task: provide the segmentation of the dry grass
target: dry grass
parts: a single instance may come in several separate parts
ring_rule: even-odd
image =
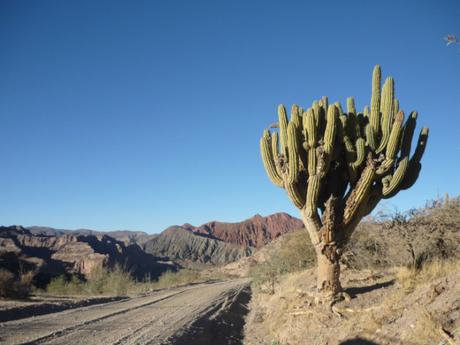
[[[410,267],[400,267],[396,268],[396,279],[406,292],[412,292],[416,287],[433,281],[441,277],[446,277],[459,269],[459,262],[455,260],[448,260],[444,261],[440,260],[436,260],[426,264],[420,268]]]

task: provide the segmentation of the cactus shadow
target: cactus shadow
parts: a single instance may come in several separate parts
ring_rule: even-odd
[[[350,339],[340,343],[339,345],[379,345],[379,344],[372,341],[367,340],[363,338],[357,337],[359,338]]]
[[[345,292],[349,294],[352,297],[356,297],[357,295],[366,293],[379,289],[394,285],[395,281],[396,280],[392,279],[387,281],[370,285],[357,287],[350,287],[345,289]]]

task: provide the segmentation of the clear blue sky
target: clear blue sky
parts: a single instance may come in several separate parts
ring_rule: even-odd
[[[0,224],[46,225],[60,228],[127,229],[157,232],[172,224],[200,224],[210,220],[238,221],[259,213],[265,215],[281,211],[297,214],[282,190],[272,185],[266,176],[259,156],[258,141],[263,129],[276,120],[276,108],[278,103],[307,105],[323,95],[344,102],[347,96],[355,96],[359,109],[369,103],[372,66],[380,63],[385,75],[392,75],[396,81],[396,92],[403,109],[420,111],[419,123],[430,127],[431,133],[420,179],[413,188],[384,203],[383,207],[406,210],[447,191],[454,195],[460,195],[460,53],[457,48],[446,46],[442,39],[447,34],[460,35],[460,1],[88,1],[5,1],[0,1]]]

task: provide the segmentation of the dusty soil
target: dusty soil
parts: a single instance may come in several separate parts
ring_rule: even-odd
[[[202,337],[202,344],[240,344],[242,339],[243,318],[245,311],[241,304],[249,299],[248,280],[233,280],[233,281],[206,283],[155,292],[144,296],[102,304],[84,307],[28,318],[0,323],[0,344],[162,344],[185,344],[198,337]],[[201,331],[204,325],[210,326],[214,329],[221,329],[220,339],[217,343],[214,333],[212,340]],[[231,327],[232,323],[237,327]]]
[[[366,271],[343,270],[342,275],[342,284],[352,299],[336,303],[331,307],[323,305],[316,305],[314,298],[315,270],[311,269],[300,273],[295,273],[285,276],[276,287],[274,294],[256,293],[251,302],[251,308],[245,327],[245,345],[264,345],[268,344],[285,345],[349,345],[353,344],[376,345],[449,345],[460,344],[460,264],[450,264],[447,275],[425,280],[421,279],[408,289],[408,278],[401,281],[398,269]]]
[[[127,297],[84,297],[78,296],[72,297],[68,297],[45,295],[35,295],[30,298],[21,300],[0,299],[0,322],[11,321],[33,316],[37,316],[70,309],[105,303],[127,299]]]

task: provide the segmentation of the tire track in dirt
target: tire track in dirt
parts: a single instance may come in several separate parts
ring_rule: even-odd
[[[167,291],[160,291],[147,296],[133,298],[128,301],[75,309],[57,313],[8,322],[0,323],[0,344],[106,344],[174,344],[170,341],[180,334],[185,334],[187,329],[198,320],[212,311],[220,308],[241,291],[242,286],[247,286],[247,281],[240,280],[214,283],[208,283],[178,288]]]
[[[137,309],[144,308],[169,298],[171,298],[185,291],[181,291],[167,296],[141,305],[126,309],[120,311],[105,315],[101,317],[90,320],[74,326],[66,328],[46,336],[39,338],[35,339],[31,342],[23,343],[23,345],[28,345],[41,344],[46,343],[47,340],[53,339],[64,336],[82,327],[88,326],[94,323],[119,315],[128,313]]]

